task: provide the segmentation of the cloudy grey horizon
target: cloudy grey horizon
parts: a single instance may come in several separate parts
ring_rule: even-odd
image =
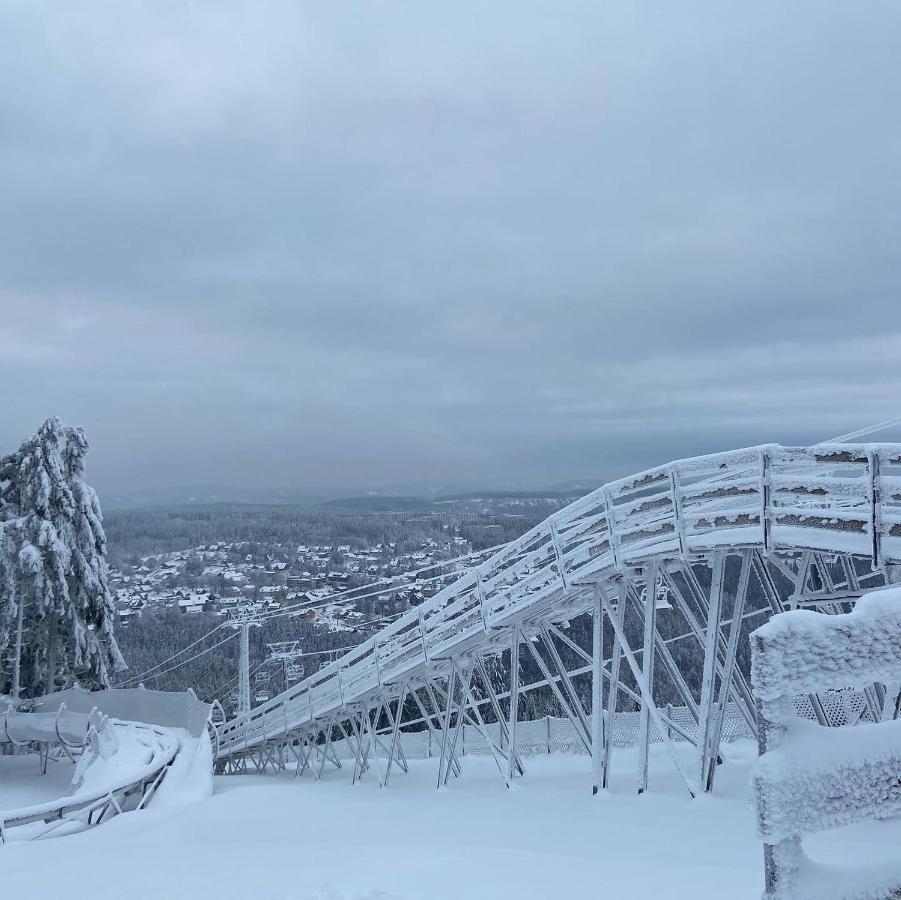
[[[901,227],[901,7],[891,2],[755,4],[509,3],[95,2],[71,4],[15,0],[0,4],[0,368],[4,382],[0,450],[11,449],[51,414],[85,427],[91,444],[89,476],[103,494],[206,483],[256,488],[397,484],[543,486],[574,479],[608,479],[679,457],[764,442],[812,443],[901,413],[897,284]]]

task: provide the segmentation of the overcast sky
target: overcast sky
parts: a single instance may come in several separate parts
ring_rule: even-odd
[[[489,485],[539,485],[572,478],[617,476],[671,458],[764,441],[814,441],[901,413],[901,5],[896,2],[587,3],[353,2],[52,2],[0,0],[0,449],[10,449],[52,413],[86,427],[91,444],[90,477],[103,493],[200,482],[250,486],[361,485],[409,481]]]

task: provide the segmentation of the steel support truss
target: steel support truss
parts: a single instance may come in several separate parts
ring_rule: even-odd
[[[508,786],[525,773],[519,728],[522,695],[537,690],[546,692],[569,722],[578,745],[591,759],[592,792],[603,794],[610,784],[611,761],[622,717],[638,712],[636,791],[648,790],[652,742],[661,743],[690,796],[713,789],[727,722],[740,722],[750,737],[757,736],[753,702],[740,657],[749,631],[773,613],[803,605],[827,612],[844,612],[862,591],[883,581],[885,575],[857,557],[811,551],[775,554],[753,547],[725,547],[707,554],[653,557],[641,566],[620,569],[608,578],[580,582],[572,578],[557,602],[565,617],[552,608],[495,632],[487,649],[432,659],[426,673],[381,685],[362,702],[350,704],[307,727],[280,730],[274,718],[268,738],[245,747],[232,742],[218,769],[229,774],[251,772],[276,773],[293,767],[295,776],[309,774],[317,780],[349,763],[353,783],[373,775],[379,786],[387,787],[396,771],[409,771],[404,746],[411,733],[418,731],[437,761],[436,785],[442,789],[463,772],[465,726],[469,741],[476,736]],[[867,694],[867,710],[874,720],[896,713],[901,689],[875,686]],[[591,616],[590,645],[583,647],[569,624],[578,615]],[[810,698],[814,711],[824,724],[827,718],[817,697]],[[524,665],[537,677],[524,683]],[[689,670],[681,661],[695,659]]]

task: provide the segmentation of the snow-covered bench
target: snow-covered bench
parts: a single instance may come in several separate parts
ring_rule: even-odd
[[[802,836],[868,819],[883,819],[901,815],[901,720],[891,718],[897,687],[888,692],[886,721],[847,728],[826,728],[797,717],[794,696],[835,688],[901,684],[901,588],[892,587],[865,595],[850,614],[833,616],[802,610],[779,614],[752,634],[752,680],[757,706],[760,753],[751,782],[759,828],[764,844],[766,898],[782,900],[876,898],[901,897],[901,847],[897,866],[853,870],[813,863],[802,851]]]

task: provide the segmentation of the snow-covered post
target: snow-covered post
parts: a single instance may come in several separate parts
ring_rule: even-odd
[[[656,628],[656,602],[658,570],[658,560],[653,558],[647,568],[646,575],[645,602],[643,611],[644,623],[644,635],[642,655],[642,674],[649,690],[648,697],[642,692],[639,725],[639,769],[637,789],[639,795],[648,789],[648,762],[651,716],[650,710],[654,680],[655,642]]]
[[[603,653],[603,638],[604,634],[603,621],[604,612],[601,595],[601,587],[598,583],[594,588],[592,659],[592,684],[591,737],[593,784],[592,792],[595,796],[601,789],[602,779],[604,735],[603,685],[604,666]]]
[[[718,655],[724,574],[726,561],[725,551],[719,550],[714,553],[706,631],[701,697],[699,708],[697,756],[697,785],[699,791],[704,791],[707,781],[707,773],[711,755],[716,753],[719,749],[710,747],[715,701],[716,666]]]
[[[840,870],[823,868],[804,856],[801,840],[806,834],[869,819],[882,819],[901,814],[901,719],[834,729],[800,719],[795,712],[793,697],[834,688],[866,689],[875,683],[892,684],[901,680],[901,588],[888,588],[865,595],[848,615],[827,615],[803,609],[777,615],[752,634],[752,677],[758,721],[759,756],[752,779],[752,792],[763,845],[767,900],[804,900],[815,897],[824,880],[835,886],[834,897],[895,896],[892,891],[901,891],[901,870],[875,872],[869,881],[866,871],[855,871],[843,894]]]
[[[518,706],[520,682],[520,670],[519,656],[521,631],[519,624],[514,624],[511,633],[510,664],[510,676],[511,686],[510,690],[508,727],[509,737],[509,764],[508,777],[511,783],[515,777],[516,771],[517,739]]]
[[[869,528],[872,545],[872,556],[873,566],[876,570],[883,565],[882,542],[880,466],[880,458],[877,452],[869,451],[867,458],[867,468],[869,484],[869,498],[871,509]]]
[[[783,719],[794,714],[793,703],[790,709],[786,707],[786,697],[778,696],[766,703],[756,690],[756,681],[762,677],[760,673],[771,664],[767,650],[767,643],[759,628],[751,636],[752,658],[752,677],[755,687],[755,700],[758,731],[758,753],[760,758],[778,747],[786,730]],[[800,835],[790,835],[774,843],[764,842],[765,897],[777,897],[794,884],[802,855]],[[753,785],[757,806],[758,822],[761,829],[770,821],[771,813],[767,806],[766,797],[755,778]]]

